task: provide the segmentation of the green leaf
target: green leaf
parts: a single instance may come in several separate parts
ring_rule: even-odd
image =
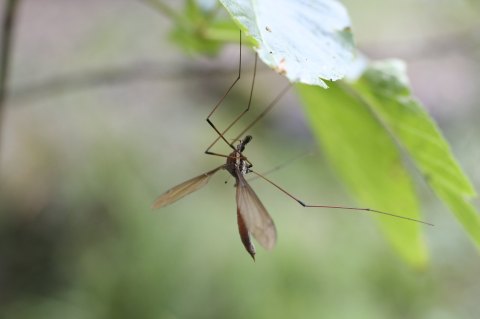
[[[332,83],[329,90],[325,91],[318,87],[298,85],[297,88],[306,111],[307,117],[313,130],[314,134],[323,147],[326,156],[346,185],[362,205],[375,209],[418,219],[419,215],[418,203],[411,180],[402,160],[401,155],[392,138],[376,118],[372,116],[371,110],[354,96],[347,94],[344,87],[340,84]],[[427,251],[420,230],[421,224],[385,216],[371,214],[379,221],[382,229],[396,250],[411,264],[420,268],[426,264],[427,258]],[[335,205],[336,203],[324,203]]]
[[[353,87],[363,101],[402,147],[406,150],[430,186],[441,200],[453,211],[456,217],[480,250],[480,216],[475,209],[467,200],[476,195],[473,187],[468,179],[462,171],[451,152],[448,144],[442,136],[434,122],[415,99],[411,95],[405,71],[405,66],[403,62],[396,60],[389,60],[372,64]]]
[[[402,154],[408,155],[414,164],[437,195],[452,211],[476,244],[480,249],[480,216],[473,206],[468,202],[468,198],[475,196],[475,190],[460,168],[435,123],[411,94],[403,62],[396,60],[388,60],[370,64],[358,80],[348,83],[344,81],[333,85],[329,91],[323,91],[318,88],[306,86],[297,86],[299,92],[315,135],[324,148],[326,155],[349,189],[360,202],[373,208],[418,219],[418,205],[414,190]],[[412,265],[423,266],[427,259],[426,249],[420,233],[420,225],[380,217],[380,226],[400,254]]]
[[[210,55],[215,55],[223,46],[225,42],[234,39],[238,40],[238,29],[235,24],[228,21],[219,21],[217,22],[213,22],[203,29],[201,28],[198,29],[194,26],[186,27],[182,25],[177,25],[175,29],[170,34],[170,39],[178,45],[189,54],[196,54],[200,53]]]
[[[260,1],[250,0],[219,0],[234,19],[256,42],[256,51],[263,62],[280,73],[286,75],[291,82],[299,82],[327,87],[322,79],[335,80],[342,78],[346,73],[353,58],[354,47],[352,35],[350,29],[350,22],[347,12],[339,2],[332,0],[264,0]]]
[[[199,2],[192,0],[187,0],[185,6],[183,15],[178,15],[175,19],[175,27],[170,33],[170,39],[185,50],[188,54],[195,54],[200,53],[210,55],[216,55],[226,41],[238,41],[238,28],[232,20],[214,20],[216,11],[214,6],[208,2]]]

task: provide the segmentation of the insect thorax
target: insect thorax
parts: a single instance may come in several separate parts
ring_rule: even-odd
[[[226,168],[232,176],[236,177],[238,172],[244,175],[250,172],[251,165],[242,154],[245,148],[245,145],[251,141],[252,137],[248,134],[245,139],[241,140],[237,146],[235,151],[232,152],[227,159],[226,164]]]
[[[235,151],[231,153],[227,159],[226,164],[226,169],[231,175],[235,177],[237,176],[237,172],[239,172],[243,175],[249,173],[249,169],[251,166],[245,159],[241,153],[237,151]]]

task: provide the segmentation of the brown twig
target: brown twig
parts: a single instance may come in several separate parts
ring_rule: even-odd
[[[3,23],[1,32],[0,49],[0,143],[1,141],[1,137],[3,118],[4,111],[7,94],[7,87],[8,75],[10,60],[10,56],[12,37],[15,22],[16,10],[18,6],[19,0],[6,0],[4,10]]]
[[[9,92],[9,101],[13,103],[26,100],[36,100],[53,96],[60,93],[68,93],[93,89],[94,88],[113,86],[139,82],[160,81],[198,81],[199,78],[219,78],[231,76],[236,70],[213,66],[205,66],[197,64],[189,64],[182,66],[175,64],[170,66],[165,63],[144,61],[122,66],[106,67],[102,69],[85,70],[62,74],[54,74],[47,78],[36,81],[23,83],[11,88]],[[258,69],[257,73],[266,73],[271,72],[269,68],[264,67]],[[252,71],[247,68],[244,72],[248,74]]]

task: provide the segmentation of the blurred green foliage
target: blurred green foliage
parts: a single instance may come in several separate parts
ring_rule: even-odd
[[[418,203],[410,176],[403,164],[400,152],[382,125],[373,117],[369,108],[359,104],[356,98],[348,94],[337,84],[331,83],[327,94],[318,88],[306,86],[299,87],[299,93],[307,110],[307,116],[316,135],[321,140],[321,144],[332,165],[338,172],[347,185],[365,207],[374,207],[383,211],[394,212],[410,218],[419,219]],[[386,218],[382,216],[375,216],[382,224],[382,228],[389,237],[397,251],[413,265],[420,268],[425,267],[427,260],[426,248],[420,233],[420,225],[412,222],[399,221],[394,218]]]
[[[188,53],[193,54],[203,54],[212,55],[217,54],[227,41],[237,40],[238,28],[231,19],[216,19],[221,5],[217,5],[212,7],[204,6],[201,3],[194,0],[187,0],[181,14],[177,14],[165,4],[156,0],[144,0],[152,6],[171,18],[173,23],[174,28],[170,33],[170,40]]]

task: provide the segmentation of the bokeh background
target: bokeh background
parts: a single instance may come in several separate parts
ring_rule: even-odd
[[[41,0],[23,0],[20,6],[11,69],[10,93],[1,134],[0,175],[0,318],[436,318],[477,318],[480,308],[480,259],[477,251],[454,219],[419,178],[417,185],[423,204],[424,218],[437,226],[424,229],[431,253],[430,267],[422,270],[409,268],[391,249],[369,216],[304,209],[259,179],[251,183],[275,220],[279,234],[278,246],[270,253],[259,247],[255,264],[240,244],[236,223],[233,181],[225,172],[215,176],[206,188],[166,208],[153,212],[149,209],[154,198],[170,187],[219,165],[222,159],[202,154],[215,135],[204,119],[235,76],[238,59],[238,45],[229,45],[215,58],[187,56],[167,39],[171,21],[140,0]],[[343,0],[350,13],[358,46],[373,59],[397,57],[407,60],[414,91],[438,122],[457,157],[478,190],[480,183],[480,152],[478,146],[480,111],[478,107],[480,76],[480,7],[477,1],[438,1]],[[312,138],[295,95],[289,94],[252,132],[254,138],[246,153],[259,171],[265,171],[299,155],[314,151],[314,155],[298,159],[268,176],[296,195],[310,202],[353,204],[322,157],[322,151]],[[213,119],[223,127],[246,104],[254,54],[245,48],[243,79]],[[285,84],[284,80],[261,65],[258,72],[253,108],[243,125],[272,100]]]

